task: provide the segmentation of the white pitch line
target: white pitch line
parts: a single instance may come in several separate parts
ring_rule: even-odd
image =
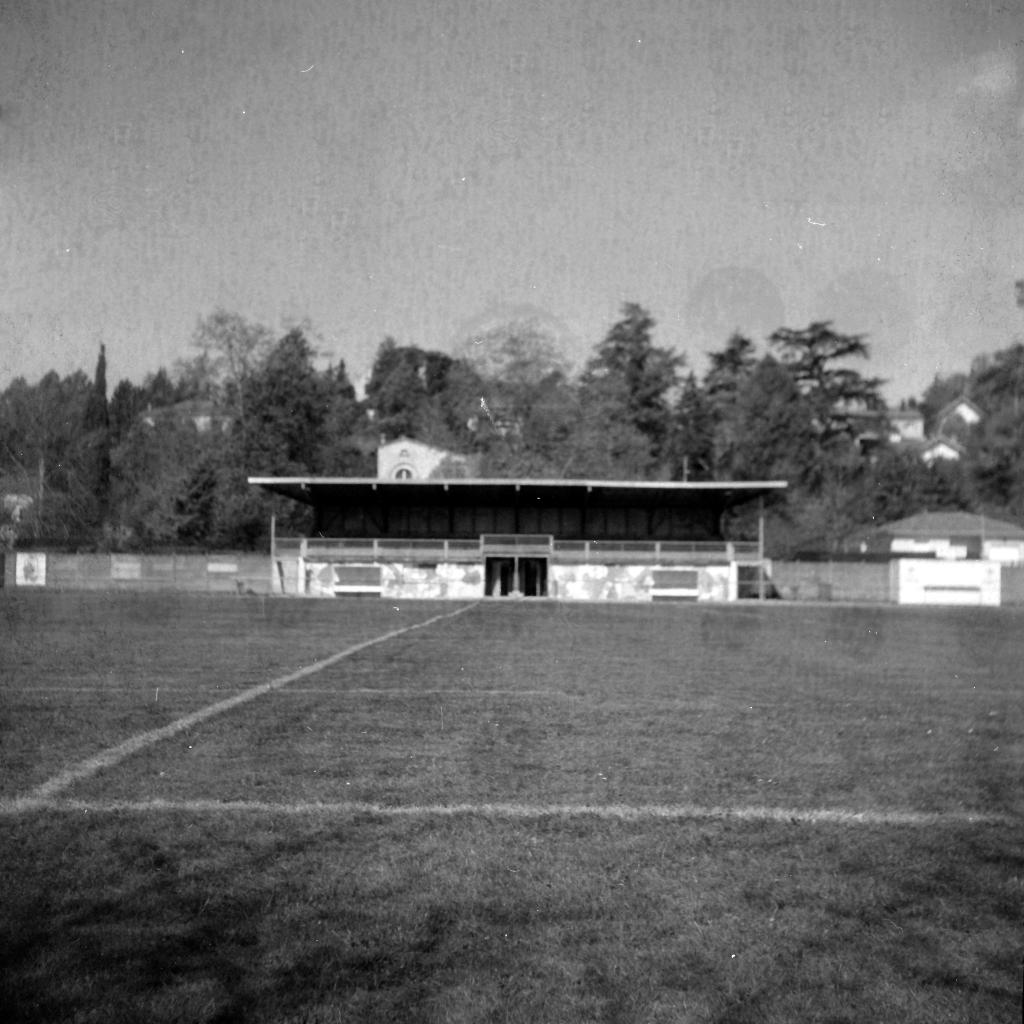
[[[581,697],[585,695],[560,690],[548,689],[519,690],[515,689],[426,688],[404,687],[294,687],[285,692],[290,694],[353,695],[406,695],[519,696],[554,696]],[[93,695],[98,694],[109,694],[119,696],[137,696],[151,700],[155,688],[149,685],[144,687],[106,686],[72,687],[25,687],[15,692],[20,696],[30,696],[37,693],[54,694],[72,693]],[[159,689],[169,698],[179,695],[187,697],[197,693],[241,692],[246,687],[183,687],[177,688],[173,685],[162,685]]]
[[[184,731],[212,717],[225,712],[294,681],[323,670],[343,659],[377,644],[463,613],[475,605],[469,604],[456,609],[353,645],[292,673],[249,688],[230,697],[179,718],[162,727],[138,734],[119,744],[82,761],[52,777],[15,802],[30,805],[34,802],[45,802],[72,785],[122,761],[138,751]]]
[[[893,811],[860,811],[837,809],[807,809],[764,806],[640,805],[481,803],[406,805],[391,805],[368,802],[290,802],[191,800],[87,801],[22,798],[0,802],[0,815],[8,816],[35,811],[90,813],[181,813],[324,815],[347,817],[366,815],[389,818],[433,818],[478,817],[517,820],[553,818],[589,818],[626,821],[744,821],[801,824],[824,824],[881,826],[1000,825],[1021,825],[1024,819],[1008,815],[966,811],[935,812]]]

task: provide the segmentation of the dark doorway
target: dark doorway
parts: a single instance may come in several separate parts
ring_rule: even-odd
[[[547,558],[516,556],[514,557],[486,557],[485,562],[485,581],[486,595],[490,597],[508,596],[543,597],[547,595]]]
[[[542,597],[547,595],[547,559],[539,557],[521,557],[518,559],[519,565],[519,583],[520,589],[525,597]]]
[[[490,597],[508,596],[513,591],[514,558],[494,557],[487,557],[485,561],[485,579],[486,595]]]

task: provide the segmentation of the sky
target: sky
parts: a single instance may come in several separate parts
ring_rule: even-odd
[[[860,368],[885,379],[889,401],[920,395],[936,375],[968,370],[972,358],[1011,345],[1024,331],[1012,283],[1024,275],[1024,4],[967,0],[477,0],[215,0],[0,0],[0,380],[94,369],[100,343],[106,344],[109,382],[142,377],[188,356],[197,321],[221,307],[280,331],[306,320],[324,363],[344,359],[353,377],[364,376],[382,339],[456,352],[468,336],[507,320],[535,319],[557,336],[567,357],[579,366],[629,301],[644,305],[656,319],[654,342],[682,353],[698,376],[736,328],[760,343],[773,329],[828,318],[840,332],[866,334],[872,358]]]

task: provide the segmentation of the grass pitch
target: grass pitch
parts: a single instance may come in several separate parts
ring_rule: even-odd
[[[459,615],[367,648],[83,778],[40,809],[1,816],[0,1010],[6,1020],[301,1021],[1009,1021],[1020,1013],[1024,862],[1024,616],[1013,611],[782,607],[612,606],[485,602]],[[446,605],[96,595],[0,594],[0,758],[8,801],[119,742],[379,635],[455,609]]]

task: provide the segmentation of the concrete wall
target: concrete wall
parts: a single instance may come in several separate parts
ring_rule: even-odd
[[[326,561],[307,561],[304,565],[304,585],[300,588],[292,581],[297,581],[296,562],[282,561],[279,576],[285,580],[284,593],[302,592],[310,596],[332,596],[346,592],[377,593],[388,599],[476,599],[484,596],[485,581],[483,567],[473,563],[384,563],[378,566],[346,567],[364,575],[357,581],[353,578],[351,587],[345,586],[338,566]],[[677,596],[670,581],[658,581],[658,574],[678,575],[680,569],[647,565],[554,564],[548,567],[548,597],[566,600],[610,600],[647,602],[658,596]],[[698,566],[689,570],[694,578],[691,597],[695,600],[720,601],[736,599],[736,573],[727,566]],[[283,592],[276,581],[274,592]]]
[[[1001,603],[1005,606],[1024,605],[1024,566],[1001,566]]]
[[[659,581],[658,576],[682,574],[688,570],[677,566],[670,567],[643,565],[602,565],[596,564],[562,565],[554,564],[549,569],[549,597],[570,600],[615,600],[648,602],[658,596],[660,586],[666,597],[683,597],[682,588],[674,587],[671,579]],[[695,585],[686,596],[699,601],[725,601],[736,598],[735,573],[727,566],[698,566],[687,571],[695,577]]]
[[[283,560],[272,589],[270,557],[263,554],[165,555],[47,554],[45,587],[59,589],[173,590],[199,592],[298,594],[299,590],[295,559]],[[772,565],[769,582],[783,599],[895,603],[889,563],[830,563],[775,561]],[[553,565],[549,571],[549,596],[565,599],[650,601],[654,566]],[[475,599],[484,596],[483,572],[479,566],[453,563],[435,567],[386,565],[381,568],[382,597]],[[1024,606],[1024,566],[1001,568],[1002,604]],[[0,570],[5,588],[15,588],[16,553],[0,554]],[[700,599],[721,600],[722,580],[700,579]]]
[[[548,585],[549,596],[561,599],[651,601],[652,567],[632,565],[583,565],[550,565]]]
[[[46,553],[45,558],[45,589],[84,589],[169,590],[234,593],[270,593],[270,559],[266,555],[240,554],[210,555],[147,555]],[[8,553],[5,560],[5,586],[16,587],[15,569],[18,561],[16,553]]]
[[[781,598],[788,600],[816,600],[879,603],[892,603],[895,599],[890,582],[889,562],[792,562],[773,560],[769,581]]]
[[[484,569],[476,564],[454,563],[441,563],[435,566],[421,566],[393,563],[382,566],[382,597],[394,599],[476,599],[484,596]]]
[[[891,562],[851,563],[786,562],[775,560],[772,566],[770,581],[780,596],[788,600],[824,600],[878,603],[895,603],[898,595],[896,578],[891,578]],[[1005,606],[1024,606],[1024,566],[1005,566],[1001,566],[1001,604]]]

